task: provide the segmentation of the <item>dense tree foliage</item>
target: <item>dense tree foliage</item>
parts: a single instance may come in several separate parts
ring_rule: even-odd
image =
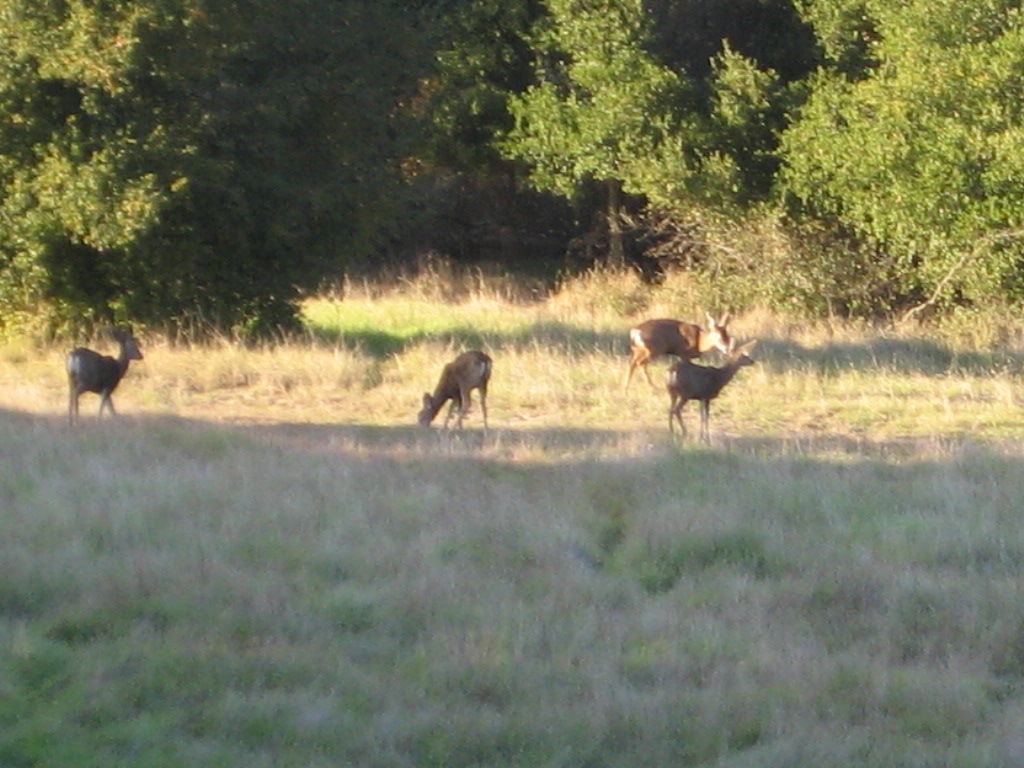
[[[687,130],[676,113],[685,86],[673,71],[655,62],[645,48],[648,21],[641,0],[616,0],[610,3],[594,4],[584,0],[548,0],[549,16],[534,29],[538,51],[538,82],[512,98],[510,108],[516,124],[505,143],[506,152],[527,162],[534,184],[571,197],[586,179],[625,183],[628,190],[643,195],[643,171],[636,168],[662,158],[667,147]]]
[[[624,261],[620,212],[628,207],[651,249],[670,243],[688,258],[664,261],[719,277],[719,291],[747,282],[760,288],[731,298],[824,309],[873,313],[927,303],[1024,302],[1021,98],[1024,94],[1024,26],[1019,2],[1001,0],[613,0],[204,0],[5,0],[0,12],[0,326],[53,331],[124,319],[170,330],[213,328],[261,332],[291,321],[301,295],[346,272],[412,263],[426,251],[465,260],[498,260],[509,270],[559,267],[570,241],[598,243],[595,253]]]
[[[300,0],[148,0],[126,3],[79,0],[8,0],[0,17],[0,35],[8,49],[0,65],[0,182],[3,192],[0,207],[0,293],[9,323],[15,311],[47,307],[51,323],[124,318],[171,326],[199,322],[221,327],[263,326],[287,321],[298,292],[344,266],[344,260],[367,256],[386,233],[395,212],[393,160],[399,156],[392,117],[413,47],[392,24],[400,9],[383,2]]]
[[[665,179],[654,168],[669,169],[670,175],[685,175],[686,164],[678,151],[691,128],[677,106],[684,98],[684,84],[672,70],[656,62],[646,50],[648,22],[642,0],[620,0],[595,5],[587,0],[548,0],[549,15],[534,30],[538,52],[537,83],[511,99],[510,109],[516,123],[502,146],[509,155],[527,163],[534,186],[573,198],[588,181],[605,184],[608,194],[608,212],[614,231],[620,205],[620,189],[644,196],[652,178]],[[618,263],[622,260],[621,239],[612,237],[612,259]]]
[[[820,73],[813,82],[812,95],[785,137],[786,185],[814,214],[829,216],[884,247],[894,262],[892,273],[905,294],[935,295],[937,290],[958,298],[983,301],[1003,294],[1017,301],[1024,298],[1021,239],[1024,216],[1024,23],[1018,3],[989,1],[915,0],[906,3],[868,2],[861,5],[870,13],[875,38],[864,53],[835,52],[843,62],[866,56],[878,64],[855,80],[839,69]]]

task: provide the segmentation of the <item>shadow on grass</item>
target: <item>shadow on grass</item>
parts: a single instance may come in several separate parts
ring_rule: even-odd
[[[1024,354],[1007,350],[994,350],[987,352],[955,352],[947,347],[929,340],[877,338],[862,344],[844,343],[827,343],[814,349],[786,339],[763,339],[759,345],[757,358],[777,373],[795,367],[816,369],[822,375],[831,375],[853,369],[882,369],[898,374],[946,375],[951,374],[988,375],[998,373],[1018,375],[1024,372]]]
[[[489,487],[500,494],[516,488],[530,489],[537,503],[551,503],[579,516],[579,532],[567,544],[566,553],[588,569],[628,575],[652,595],[669,590],[688,574],[725,567],[762,579],[779,577],[791,567],[791,553],[772,531],[787,526],[797,531],[804,519],[823,526],[832,518],[871,531],[903,531],[933,517],[936,532],[950,515],[959,515],[957,495],[966,509],[1014,507],[1022,467],[1021,441],[987,441],[940,436],[873,441],[854,437],[810,434],[781,437],[717,435],[710,448],[695,441],[672,443],[663,429],[619,430],[562,427],[469,429],[449,432],[410,425],[341,425],[288,422],[215,422],[171,416],[135,416],[85,421],[72,430],[57,414],[40,416],[0,410],[0,435],[6,436],[0,457],[15,465],[20,454],[50,456],[54,445],[68,444],[70,454],[88,454],[90,461],[119,463],[136,454],[169,472],[196,462],[232,473],[240,467],[284,465],[286,473],[310,466],[329,475],[332,467],[354,467],[373,484],[386,484],[397,475],[406,483],[430,482],[450,493],[464,485]],[[979,573],[1018,573],[1024,562],[1024,545],[1002,534],[965,546],[939,535],[919,545],[916,563]],[[728,513],[734,523],[652,538],[632,517],[635,509],[651,509],[653,515],[701,515],[721,501],[745,511]],[[0,497],[20,492],[17,476],[0,474]]]
[[[582,460],[596,452],[607,454],[625,439],[630,439],[630,434],[612,430],[568,428],[515,429],[492,426],[486,433],[475,424],[462,430],[445,430],[439,427],[422,428],[415,424],[392,426],[360,425],[334,425],[294,423],[242,424],[234,426],[245,434],[291,450],[319,453],[337,453],[355,457],[376,458],[392,457],[403,461],[430,460],[443,457],[474,455],[482,460],[502,461],[512,456],[534,456],[545,461],[550,457],[578,454]]]
[[[214,444],[224,447],[236,440],[271,446],[289,453],[331,455],[355,459],[413,462],[457,457],[460,461],[472,456],[491,462],[533,456],[546,463],[566,463],[564,457],[577,456],[583,461],[597,453],[610,456],[624,440],[633,439],[633,434],[609,429],[557,428],[526,429],[494,426],[485,433],[479,423],[468,424],[463,430],[419,427],[411,416],[410,423],[393,425],[333,424],[242,419],[217,421],[182,416],[121,414],[114,418],[84,417],[71,427],[63,414],[40,415],[0,408],[0,434],[10,433],[9,445],[15,446],[22,435],[32,432],[45,439],[49,436],[79,442],[93,449],[108,442],[113,444],[122,439],[134,442],[151,438],[164,447],[187,447],[191,442],[208,446]]]
[[[624,465],[651,460],[769,463],[798,461],[824,465],[848,465],[850,460],[879,465],[925,464],[940,461],[942,456],[982,453],[1002,454],[1001,445],[1021,445],[1021,440],[980,440],[961,435],[938,435],[876,439],[812,433],[777,436],[756,436],[717,433],[708,447],[693,436],[673,440],[666,429],[655,427],[632,430],[569,427],[512,427],[494,424],[486,433],[476,422],[462,430],[446,430],[436,425],[424,429],[414,423],[390,425],[234,421],[217,422],[173,416],[129,416],[116,419],[88,420],[71,429],[61,417],[46,417],[50,427],[68,434],[115,436],[122,430],[138,433],[155,432],[174,443],[187,443],[189,431],[219,435],[221,440],[233,440],[232,435],[293,454],[332,455],[348,459],[371,461],[399,461],[405,463],[472,460],[486,463],[564,467],[591,463]],[[41,418],[0,412],[0,421],[11,417],[25,428]]]
[[[385,425],[239,420],[215,421],[181,416],[119,414],[116,418],[84,416],[72,427],[63,413],[40,415],[0,407],[0,432],[9,431],[15,444],[18,433],[55,434],[85,441],[117,440],[119,436],[137,438],[153,433],[176,444],[187,444],[189,433],[216,435],[228,441],[233,435],[290,451],[349,456],[355,458],[412,461],[472,455],[484,461],[540,462],[562,466],[602,459],[623,462],[648,458],[711,456],[768,461],[800,458],[827,463],[844,462],[852,458],[895,464],[918,457],[927,462],[937,455],[975,449],[982,451],[1005,444],[1020,445],[1020,439],[981,440],[962,435],[939,435],[875,439],[809,432],[782,436],[753,436],[717,433],[708,447],[691,435],[673,440],[667,430],[657,426],[631,430],[570,427],[541,427],[493,425],[486,433],[476,421],[462,430],[446,430],[436,425],[424,429],[414,423]]]
[[[525,326],[513,332],[501,334],[481,333],[472,327],[458,326],[438,332],[426,331],[403,334],[374,329],[362,328],[340,331],[311,327],[309,332],[316,341],[358,350],[368,355],[381,359],[398,354],[411,347],[424,343],[436,343],[457,348],[509,349],[518,350],[540,347],[549,350],[557,350],[571,354],[583,351],[599,351],[605,353],[627,355],[629,350],[627,335],[629,325],[625,323],[621,333],[600,332],[582,329],[569,324],[550,321]]]
[[[882,369],[899,374],[945,375],[952,374],[986,375],[1000,373],[1015,375],[1024,375],[1024,354],[999,348],[988,352],[956,352],[941,344],[925,339],[897,339],[880,337],[863,343],[826,343],[819,347],[807,347],[789,339],[763,338],[758,349],[757,359],[775,371],[784,371],[793,367],[813,368],[823,375],[832,375],[852,369]],[[320,328],[311,328],[312,337],[317,341],[357,349],[375,358],[384,359],[423,343],[435,343],[460,349],[479,348],[495,351],[539,348],[568,355],[596,352],[629,358],[628,328],[633,324],[624,321],[621,332],[594,331],[555,321],[546,321],[501,334],[483,333],[469,326],[454,327],[440,332],[424,331],[404,335],[382,330],[362,328],[342,332]],[[722,358],[716,353],[709,357],[709,362],[718,363]]]
[[[756,498],[756,513],[735,531],[726,530],[694,550],[688,534],[669,546],[664,558],[641,556],[634,569],[645,588],[654,594],[673,587],[688,562],[741,561],[758,578],[786,560],[767,543],[771,536],[760,528],[761,515],[787,520],[795,516],[846,515],[852,525],[867,515],[898,527],[918,520],[924,509],[941,521],[952,502],[944,497],[946,486],[959,487],[964,505],[997,505],[1013,504],[1019,493],[1012,488],[1024,468],[1019,439],[1001,441],[941,436],[880,440],[813,434],[773,437],[718,434],[710,448],[694,440],[672,443],[664,429],[621,430],[559,427],[444,430],[407,425],[314,424],[291,422],[214,422],[168,415],[90,419],[71,429],[59,414],[35,415],[0,409],[0,464],[15,467],[7,478],[0,471],[0,501],[20,488],[16,468],[22,457],[51,457],[56,445],[65,445],[70,455],[86,454],[91,461],[123,462],[126,455],[146,456],[146,466],[157,465],[173,473],[178,466],[198,462],[235,472],[239,466],[271,464],[297,468],[311,463],[329,473],[332,466],[361,467],[375,483],[387,482],[394,468],[455,485],[511,481],[565,504],[566,483],[575,490],[574,502],[596,533],[574,546],[582,558],[602,566],[621,558],[622,525],[630,528],[630,513],[639,503],[658,508],[677,503],[680,515],[738,492],[741,498]],[[947,546],[923,555],[944,563],[955,555],[974,570],[1024,565],[1024,545],[1010,547],[984,542],[968,551],[951,554]],[[61,478],[67,468],[58,451],[54,477]],[[649,489],[669,489],[667,497]]]
[[[214,713],[195,748],[237,753],[240,729],[254,734],[253,749],[284,755],[283,764],[356,763],[379,746],[349,735],[379,719],[377,701],[413,722],[398,759],[390,733],[380,747],[381,762],[415,764],[451,727],[450,711],[482,710],[482,719],[458,724],[474,753],[460,764],[567,764],[565,744],[604,739],[606,697],[621,690],[625,717],[650,718],[648,701],[682,701],[708,735],[708,757],[678,759],[679,717],[653,725],[610,756],[608,764],[707,764],[758,756],[807,754],[805,765],[863,765],[865,750],[817,755],[789,742],[740,745],[723,722],[737,720],[758,739],[778,726],[780,706],[793,723],[811,722],[820,741],[849,730],[905,747],[891,754],[962,757],[965,739],[986,749],[984,722],[1019,723],[1022,678],[1020,581],[1024,547],[1017,511],[1021,456],[948,454],[925,469],[905,464],[878,472],[876,461],[828,463],[828,452],[866,450],[863,442],[818,436],[791,440],[740,437],[664,456],[653,465],[630,461],[566,471],[577,459],[504,471],[433,451],[439,433],[405,426],[216,423],[170,416],[133,416],[80,426],[68,450],[58,414],[36,416],[0,410],[8,454],[41,456],[43,467],[20,484],[16,465],[0,473],[0,490],[12,535],[0,604],[18,633],[4,694],[26,713],[18,733],[63,739],[64,752],[85,753],[99,742],[68,742],[81,728],[82,701],[96,688],[96,668],[131,672],[104,701],[138,703],[138,679],[171,704],[117,738],[181,751],[179,701]],[[352,501],[393,481],[389,469],[334,474],[337,458],[282,460],[292,446],[347,448],[351,443],[376,445],[420,463],[393,495]],[[293,703],[315,702],[327,726],[292,729],[300,743],[343,720],[354,722],[334,741],[314,741],[308,752],[283,753],[278,725]],[[496,430],[486,440],[540,440],[571,448],[622,435],[604,430]],[[535,731],[494,732],[496,710],[527,719],[553,702],[572,713]],[[967,520],[956,526],[957,507],[946,502],[950,469],[958,473]],[[160,476],[130,478],[123,498],[100,485],[123,483],[126,468]],[[505,759],[527,737],[541,747],[521,760]],[[793,467],[793,442],[822,456]],[[596,710],[581,708],[595,674]],[[249,438],[281,440],[261,455]],[[38,495],[32,484],[59,483],[57,493]],[[467,443],[484,435],[468,428],[458,437]],[[424,691],[442,698],[425,711]],[[873,764],[902,764],[882,753]],[[593,716],[593,735],[578,725]],[[32,452],[30,437],[48,441]]]

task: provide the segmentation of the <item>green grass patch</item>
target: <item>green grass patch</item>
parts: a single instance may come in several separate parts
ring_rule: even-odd
[[[361,296],[309,304],[310,337],[254,348],[225,343],[181,349],[151,339],[115,396],[121,417],[66,427],[61,350],[0,353],[0,764],[6,766],[530,766],[952,766],[1000,768],[1017,762],[1024,711],[1024,528],[1019,508],[1024,489],[1018,350],[960,350],[943,341],[854,328],[823,331],[756,317],[736,319],[736,336],[762,338],[758,364],[741,372],[712,406],[711,446],[668,439],[666,394],[638,382],[623,394],[629,309],[645,302],[628,283],[607,302],[504,303],[485,297],[450,305],[415,297]],[[474,409],[461,435],[413,426],[420,399],[454,351],[479,344],[495,357],[487,436]]]

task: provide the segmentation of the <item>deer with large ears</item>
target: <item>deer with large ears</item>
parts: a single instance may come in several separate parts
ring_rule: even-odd
[[[701,423],[700,438],[705,443],[709,443],[709,421],[710,403],[732,379],[741,367],[751,365],[755,362],[751,356],[757,344],[757,339],[745,343],[730,352],[727,362],[721,366],[715,367],[699,365],[687,360],[675,364],[669,371],[667,388],[670,397],[669,422],[670,434],[674,434],[674,422],[678,423],[681,434],[686,435],[681,416],[682,408],[688,400],[698,400],[700,404]]]
[[[143,356],[130,329],[115,329],[112,333],[120,348],[118,357],[105,356],[84,347],[76,348],[67,355],[66,363],[69,385],[69,398],[68,413],[69,423],[74,424],[79,414],[79,396],[87,391],[100,394],[100,406],[98,415],[102,417],[104,409],[108,409],[112,416],[116,415],[111,396],[126,372],[131,360],[142,360]]]
[[[648,363],[660,357],[672,355],[684,360],[696,358],[713,349],[717,349],[728,356],[733,344],[726,329],[730,314],[727,312],[718,319],[706,312],[707,326],[706,330],[698,325],[671,319],[656,319],[648,320],[632,328],[629,333],[632,357],[624,386],[624,392],[628,387],[636,369],[641,368],[650,386],[655,387],[647,368]]]
[[[423,407],[418,416],[418,423],[425,427],[429,426],[446,402],[452,401],[443,426],[447,430],[452,417],[457,411],[456,427],[461,430],[464,418],[469,409],[471,400],[471,391],[475,389],[479,390],[485,433],[488,429],[487,418],[487,389],[493,366],[493,360],[483,352],[474,350],[462,353],[453,361],[444,366],[440,379],[433,394],[425,393],[423,397]]]

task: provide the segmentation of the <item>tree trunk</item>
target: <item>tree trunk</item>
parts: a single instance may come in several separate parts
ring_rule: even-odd
[[[620,213],[621,203],[621,182],[616,179],[609,179],[607,183],[608,197],[607,220],[609,244],[608,263],[611,268],[618,269],[625,268],[625,255]]]

